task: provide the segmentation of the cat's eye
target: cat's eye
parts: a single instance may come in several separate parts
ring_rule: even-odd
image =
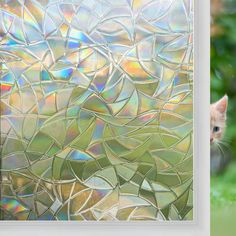
[[[213,132],[218,132],[220,129],[220,127],[216,126],[213,128]]]

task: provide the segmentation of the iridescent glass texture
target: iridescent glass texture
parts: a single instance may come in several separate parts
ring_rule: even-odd
[[[0,214],[2,220],[64,220],[87,221],[177,221],[193,219],[193,51],[193,0],[187,0],[61,0],[0,0],[0,7],[1,119],[1,169]]]

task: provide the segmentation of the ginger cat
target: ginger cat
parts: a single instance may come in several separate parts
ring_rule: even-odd
[[[224,144],[222,139],[223,139],[224,134],[226,126],[227,113],[228,101],[228,97],[226,94],[225,96],[210,106],[210,132],[211,154],[211,173],[214,174],[221,172],[227,165],[230,159],[230,153],[228,149],[226,152],[223,146]]]
[[[220,141],[223,137],[226,125],[226,115],[228,103],[228,97],[226,94],[225,96],[215,103],[211,104],[210,111],[210,119],[211,117],[210,126],[210,141],[212,145],[215,142]]]

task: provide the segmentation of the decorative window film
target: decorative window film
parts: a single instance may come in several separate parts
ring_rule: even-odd
[[[193,0],[74,0],[69,1],[49,0],[2,0],[0,4],[0,25],[1,95],[1,167],[0,216],[2,220],[64,220],[87,221],[175,221],[193,219],[193,97]]]

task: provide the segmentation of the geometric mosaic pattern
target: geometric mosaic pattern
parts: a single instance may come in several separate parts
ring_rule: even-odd
[[[193,150],[193,121],[193,0],[71,0],[67,1],[51,0],[1,0],[0,5],[1,116],[1,141],[0,220],[65,220],[88,221],[158,221],[193,220]]]

